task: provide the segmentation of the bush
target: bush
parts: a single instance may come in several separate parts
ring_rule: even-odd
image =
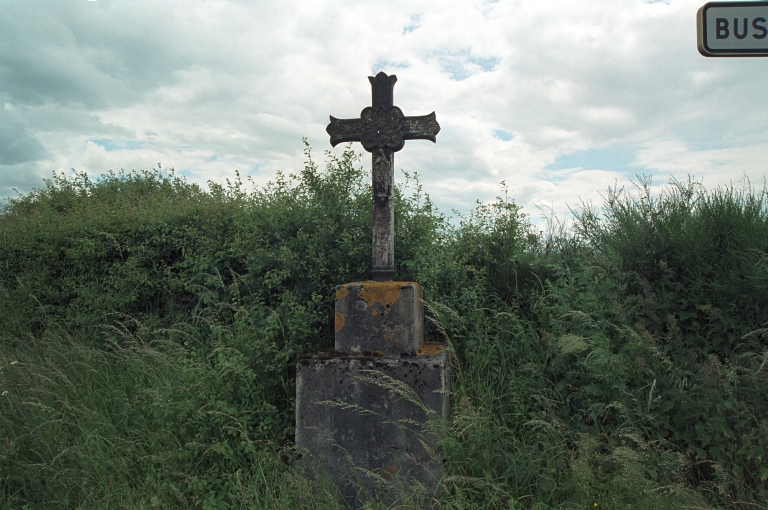
[[[168,171],[109,173],[92,182],[85,174],[52,176],[45,188],[11,201],[0,215],[0,483],[3,507],[326,508],[338,505],[333,488],[307,480],[292,470],[296,357],[332,346],[334,285],[368,279],[371,243],[371,190],[357,155],[349,149],[320,171],[306,146],[307,163],[297,175],[279,174],[269,185],[249,191],[239,177],[205,191]],[[396,279],[420,281],[425,291],[429,337],[451,343],[455,373],[452,421],[434,425],[447,466],[441,494],[428,496],[440,508],[505,508],[602,507],[676,508],[687,506],[758,504],[766,499],[768,422],[765,331],[768,326],[768,225],[764,190],[723,188],[709,193],[697,182],[672,182],[658,198],[650,195],[650,180],[640,179],[638,195],[610,188],[601,214],[589,206],[577,211],[574,231],[534,232],[525,214],[506,195],[452,224],[434,207],[415,176],[405,175],[405,184],[396,187]]]

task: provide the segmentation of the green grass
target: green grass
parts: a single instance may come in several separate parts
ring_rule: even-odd
[[[0,214],[0,508],[341,508],[332,485],[302,476],[293,447],[295,364],[298,355],[332,346],[333,287],[340,283],[366,279],[370,255],[370,185],[351,150],[319,171],[308,151],[305,169],[248,193],[239,179],[202,190],[169,172],[109,173],[94,181],[54,175],[45,188],[13,200]],[[697,182],[671,182],[660,196],[650,196],[650,181],[642,178],[635,193],[610,188],[603,209],[580,208],[572,231],[553,224],[546,233],[536,233],[519,207],[505,196],[452,224],[434,207],[414,175],[396,190],[397,279],[421,281],[425,292],[429,338],[450,341],[455,371],[452,420],[427,424],[447,465],[438,493],[404,493],[395,507],[474,508],[768,508],[768,334],[768,209],[765,190],[724,188],[707,191]]]

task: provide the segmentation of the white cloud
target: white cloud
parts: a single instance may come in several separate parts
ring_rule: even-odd
[[[0,196],[10,196],[12,186],[27,192],[52,171],[80,170],[96,175],[110,169],[148,169],[160,162],[201,183],[233,176],[236,168],[263,184],[279,170],[297,171],[303,162],[301,138],[307,136],[317,156],[329,146],[325,128],[329,116],[354,117],[371,102],[367,76],[382,70],[399,76],[394,99],[408,116],[435,112],[442,127],[436,144],[412,140],[396,157],[396,167],[419,174],[425,189],[443,210],[470,210],[477,199],[486,202],[501,193],[501,180],[508,184],[510,196],[535,218],[543,204],[562,214],[582,199],[599,201],[598,193],[637,174],[655,174],[656,182],[702,175],[708,187],[749,176],[753,183],[762,183],[768,126],[766,80],[768,72],[760,59],[704,59],[695,50],[695,14],[701,2],[674,0],[668,2],[535,0],[352,1],[308,0],[252,2],[190,0],[185,2],[0,2],[0,99],[5,107],[0,136],[13,136],[14,143],[0,144]],[[565,169],[561,161],[577,158],[580,164]]]

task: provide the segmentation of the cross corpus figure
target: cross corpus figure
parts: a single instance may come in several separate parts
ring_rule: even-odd
[[[401,109],[393,105],[393,89],[398,77],[380,72],[374,77],[368,76],[372,90],[372,106],[363,109],[359,119],[340,119],[330,116],[330,122],[326,129],[332,146],[345,142],[361,142],[365,150],[372,153],[373,227],[371,279],[375,281],[388,281],[394,279],[394,206],[393,195],[394,173],[394,153],[402,149],[406,140],[421,139],[436,141],[436,136],[440,130],[434,111],[428,115],[405,117]]]

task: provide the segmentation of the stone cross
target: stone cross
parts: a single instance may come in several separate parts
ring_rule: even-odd
[[[371,279],[375,281],[388,281],[394,278],[394,207],[393,194],[394,172],[394,153],[402,149],[406,140],[423,139],[435,142],[440,127],[436,120],[435,112],[422,116],[405,117],[401,109],[393,105],[393,89],[398,77],[380,72],[374,77],[369,76],[372,90],[372,106],[363,109],[359,119],[340,119],[330,116],[331,123],[326,128],[332,146],[345,142],[361,142],[365,150],[372,153],[373,223],[372,258]]]

